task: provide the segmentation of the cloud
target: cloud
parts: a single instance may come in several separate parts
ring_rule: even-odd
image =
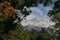
[[[35,7],[31,7],[30,10],[31,8],[32,12],[31,14],[37,16],[35,17],[44,18],[42,17],[48,17],[42,12],[45,12],[40,9],[41,8]],[[45,15],[46,16],[44,16],[44,15]]]
[[[30,8],[32,12],[32,14],[37,15],[35,14],[39,15],[37,14],[42,15],[43,15],[42,9],[41,11],[40,9],[36,7],[32,7]]]
[[[52,22],[49,18],[39,18],[33,15],[28,15],[30,16],[26,17],[26,20],[24,20],[21,22],[23,26],[30,25],[42,27],[49,27],[50,25],[54,25],[56,23]]]
[[[53,5],[48,6],[44,7],[43,4],[40,4],[36,7],[30,7],[31,11],[32,9],[32,14],[36,16],[41,18],[45,18],[49,16],[47,14],[49,10],[52,10],[53,6]]]
[[[50,26],[51,25],[55,25],[55,22],[52,22],[48,16],[47,17],[47,12],[53,8],[51,6],[45,7],[41,4],[37,7],[32,7],[29,9],[33,11],[32,12],[28,17],[27,15],[26,19],[25,19],[20,23],[24,26],[31,25],[31,28],[40,27],[45,27],[46,28]]]

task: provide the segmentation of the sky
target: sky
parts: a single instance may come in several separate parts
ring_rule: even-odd
[[[53,6],[54,5],[51,5],[47,7],[48,6],[44,7],[43,4],[40,4],[36,7],[31,7],[30,9],[32,10],[32,14],[38,17],[42,17],[43,18],[48,17],[47,14],[49,10],[52,10]]]
[[[26,17],[26,20],[24,20],[20,23],[24,26],[30,25],[34,26],[45,27],[49,27],[51,25],[55,25],[55,22],[52,22],[47,14],[49,10],[52,10],[53,9],[53,5],[51,5],[44,7],[43,4],[40,4],[36,7],[30,7],[30,11],[31,9],[32,13],[30,13],[30,15]]]

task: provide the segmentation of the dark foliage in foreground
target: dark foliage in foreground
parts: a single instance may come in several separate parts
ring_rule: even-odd
[[[26,30],[24,30],[23,26],[20,24],[17,23],[22,21],[19,19],[22,19],[17,16],[18,13],[16,13],[16,10],[20,10],[21,12],[24,16],[25,18],[28,14],[29,16],[29,13],[32,11],[26,11],[28,10],[24,7],[30,8],[31,7],[37,6],[39,3],[43,3],[45,7],[46,6],[48,6],[51,2],[52,4],[52,0],[0,0],[0,40],[60,40],[60,5],[58,4],[60,4],[60,0],[59,0],[54,3],[54,7],[52,11],[51,9],[48,14],[51,18],[52,16],[52,21],[56,22],[57,20],[59,23],[56,23],[55,27],[54,25],[55,30],[58,35],[59,36],[54,36],[52,33],[50,34],[46,31],[43,29],[42,31],[38,31],[34,30],[30,31],[30,32]],[[15,23],[14,21],[16,21],[14,20],[18,19],[18,22]],[[58,30],[55,29],[59,28]],[[53,28],[53,30],[54,30],[54,29]],[[56,34],[55,33],[55,35],[56,35]]]

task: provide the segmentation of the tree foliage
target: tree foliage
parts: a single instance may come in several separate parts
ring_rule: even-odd
[[[54,7],[52,11],[51,9],[48,13],[48,14],[51,18],[52,21],[57,22],[55,26],[54,25],[55,30],[58,35],[58,37],[56,37],[56,40],[60,40],[60,31],[59,33],[60,29],[60,0],[58,0],[54,3]]]
[[[47,32],[43,30],[39,32],[37,31],[28,32],[27,30],[24,30],[22,25],[20,24],[19,25],[17,21],[17,23],[13,22],[17,19],[18,19],[20,23],[21,20],[20,19],[22,18],[18,18],[16,11],[16,10],[20,10],[24,16],[25,18],[28,14],[29,16],[29,13],[32,11],[26,11],[28,10],[24,7],[30,8],[31,7],[37,6],[39,3],[43,3],[45,7],[46,6],[48,5],[53,2],[52,1],[52,0],[0,0],[0,40],[55,40],[56,37],[47,33]],[[52,16],[53,20],[52,18],[53,22],[55,20],[56,22],[56,18],[59,22],[59,23],[55,24],[57,25],[54,26],[59,28],[60,26],[59,24],[60,24],[60,6],[59,3],[60,5],[60,0],[59,0],[54,3],[54,7],[52,11],[51,9],[48,14],[50,16]],[[60,34],[59,30],[60,32],[60,28],[58,31],[57,29],[59,36],[58,35],[57,40],[60,40]]]
[[[10,2],[4,1],[5,2],[1,2],[0,5],[0,40],[29,40],[29,36],[27,31],[24,30],[22,25],[20,24],[15,23],[14,21],[15,21],[17,17],[16,10],[13,6],[11,6]]]

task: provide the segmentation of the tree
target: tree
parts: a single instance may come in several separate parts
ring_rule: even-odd
[[[20,24],[15,23],[14,21],[15,21],[17,17],[16,13],[16,9],[12,6],[11,5],[9,2],[5,1],[5,2],[0,3],[0,40],[29,40],[29,36],[27,31],[24,30],[22,25]]]
[[[28,14],[29,16],[30,11],[26,11],[28,10],[24,7],[28,7],[27,8],[36,6],[40,3],[44,3],[44,6],[48,5],[51,1],[49,0],[44,0],[46,1],[42,0],[32,0],[34,1],[30,0],[0,0],[0,40],[30,40],[29,37],[30,39],[29,34],[29,33],[22,28],[24,27],[20,26],[22,25],[17,23],[19,22],[16,23],[14,22],[17,18],[20,23],[21,20],[20,19],[22,18],[18,18],[16,11],[18,9],[21,11],[25,18]]]
[[[30,40],[54,40],[54,39],[53,35],[51,35],[47,32],[48,31],[44,29],[46,28],[42,28],[42,30],[41,31],[35,30],[30,31]]]
[[[60,40],[60,31],[59,33],[60,29],[60,0],[58,0],[54,3],[54,7],[52,11],[51,9],[48,13],[48,14],[51,18],[52,21],[57,22],[55,26],[54,25],[55,30],[58,35],[58,37],[56,37],[56,40]]]

